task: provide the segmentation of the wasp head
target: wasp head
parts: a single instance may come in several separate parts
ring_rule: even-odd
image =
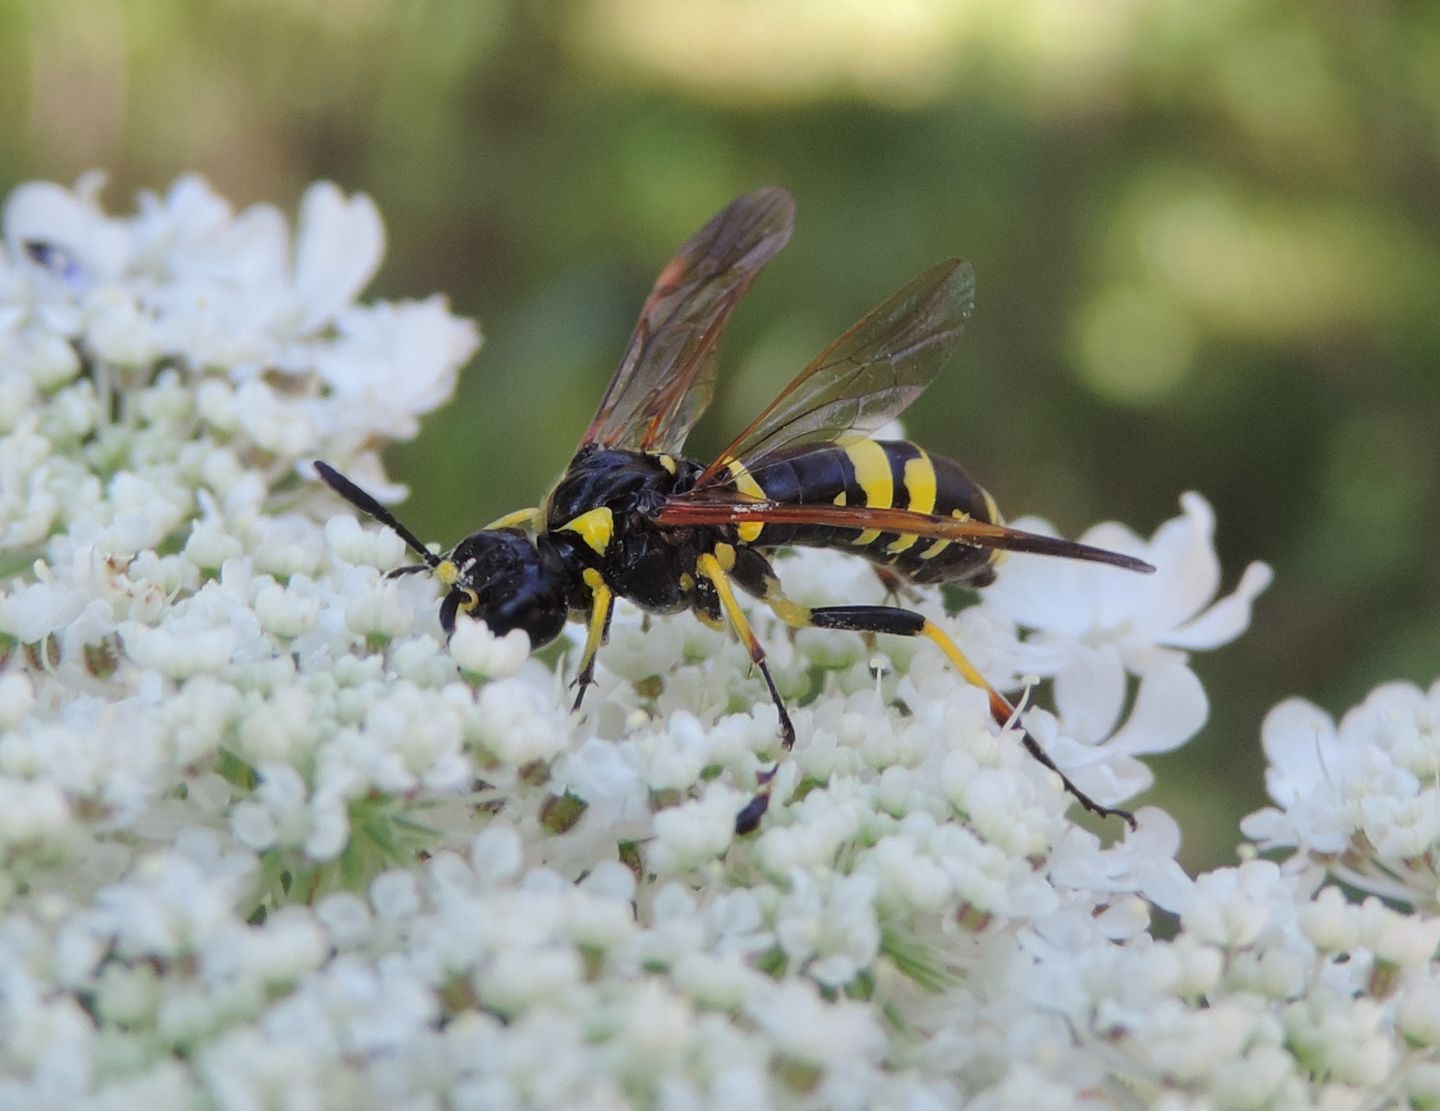
[[[457,613],[464,612],[484,622],[499,637],[517,628],[525,630],[535,648],[552,640],[560,633],[567,616],[568,577],[559,561],[549,558],[521,529],[482,530],[467,537],[433,567],[435,575],[449,590],[441,604],[440,621],[447,634],[454,630]]]
[[[560,555],[547,547],[544,551],[521,530],[512,528],[483,530],[463,539],[446,557],[434,554],[380,502],[321,460],[314,465],[322,480],[348,501],[397,533],[424,563],[394,570],[390,576],[430,570],[448,591],[440,608],[440,623],[448,635],[453,632],[460,611],[485,622],[497,636],[518,628],[526,631],[534,648],[549,642],[559,634],[567,617],[570,578]]]

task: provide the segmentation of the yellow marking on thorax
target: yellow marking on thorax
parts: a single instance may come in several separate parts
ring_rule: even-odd
[[[877,441],[864,439],[843,448],[851,461],[857,483],[865,495],[865,506],[880,508],[893,507],[894,481],[889,457]],[[851,542],[858,547],[872,543],[880,534],[880,530],[868,529],[863,531]]]
[[[918,455],[906,461],[903,474],[903,483],[909,498],[908,509],[915,512],[928,514],[933,512],[937,494],[937,475],[927,453],[917,447]],[[890,553],[897,554],[907,551],[920,539],[916,534],[900,535],[886,550]]]
[[[600,555],[604,554],[613,535],[613,514],[610,508],[601,506],[580,514],[564,525],[557,531],[571,531],[577,533],[585,544]]]
[[[675,458],[669,454],[659,453],[653,456],[666,471],[672,475],[677,474],[677,464]]]
[[[738,459],[733,459],[726,465],[738,490],[743,494],[762,500],[766,498],[764,490]],[[758,539],[764,527],[764,522],[748,522],[737,525],[737,535],[742,542],[753,543]]]
[[[482,531],[495,530],[509,528],[523,528],[537,532],[543,529],[543,513],[538,507],[530,507],[501,516],[485,525]]]
[[[833,504],[838,507],[845,507],[847,504],[847,491],[843,490],[837,494],[833,500]]]

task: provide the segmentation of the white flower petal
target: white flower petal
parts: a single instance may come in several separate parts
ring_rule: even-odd
[[[1065,733],[1085,744],[1097,743],[1111,733],[1119,719],[1126,698],[1126,674],[1118,651],[1110,644],[1092,648],[1081,648],[1075,658],[1054,679],[1055,706]]]
[[[1196,650],[1216,648],[1231,641],[1249,628],[1253,601],[1267,589],[1273,579],[1273,571],[1266,563],[1254,562],[1247,567],[1234,591],[1218,601],[1193,619],[1163,636],[1158,642],[1171,647]]]
[[[299,332],[304,336],[327,324],[367,285],[378,268],[384,249],[384,227],[373,201],[363,193],[347,198],[334,183],[321,182],[311,186],[302,200],[293,292],[300,305]]]
[[[1193,617],[1213,598],[1220,582],[1220,566],[1213,547],[1215,522],[1214,511],[1206,499],[1194,492],[1188,492],[1180,497],[1184,515],[1161,524],[1147,548],[1146,558],[1158,568],[1151,584],[1163,583],[1163,590],[1150,589],[1148,624],[1158,629],[1168,629]]]
[[[61,249],[77,261],[91,281],[113,277],[121,272],[130,261],[130,237],[122,224],[105,216],[94,202],[55,183],[38,181],[21,184],[9,195],[4,208],[5,243],[14,258],[25,258],[27,244],[38,243]]]
[[[1268,761],[1267,784],[1272,799],[1282,807],[1298,801],[1331,784],[1326,765],[1327,753],[1334,757],[1335,725],[1330,716],[1303,699],[1288,699],[1270,710],[1261,726],[1262,745]]]
[[[1172,751],[1197,733],[1208,717],[1208,700],[1198,679],[1190,668],[1179,662],[1165,662],[1141,675],[1134,707],[1125,724],[1104,745],[1106,753],[1148,754]]]

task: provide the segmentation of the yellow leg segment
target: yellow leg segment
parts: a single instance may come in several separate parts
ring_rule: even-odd
[[[748,620],[738,603],[727,575],[716,557],[708,553],[700,556],[697,565],[697,570],[712,583],[721,602],[722,607],[732,628],[750,653],[753,659],[763,658],[763,651],[749,624]]]
[[[592,684],[596,657],[606,638],[614,601],[614,594],[598,571],[590,567],[582,575],[591,592],[591,607],[586,640],[575,684],[578,688],[573,709],[579,711],[588,686]]]
[[[949,635],[933,622],[926,620],[920,632],[937,644],[964,678],[973,685],[983,690],[990,691],[990,686],[988,682]]]
[[[700,556],[697,562],[697,572],[708,579],[714,587],[730,625],[746,648],[765,680],[778,714],[784,747],[788,750],[794,745],[795,733],[793,725],[765,661],[765,654],[736,598],[728,576],[719,559],[713,554],[707,553]]]

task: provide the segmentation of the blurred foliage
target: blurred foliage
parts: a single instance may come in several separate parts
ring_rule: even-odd
[[[1011,514],[1042,513],[1071,534],[1104,517],[1147,531],[1177,510],[1178,492],[1198,488],[1217,504],[1228,582],[1253,557],[1272,561],[1279,574],[1250,635],[1199,665],[1215,703],[1206,734],[1158,766],[1157,800],[1182,818],[1194,867],[1230,858],[1239,816],[1262,803],[1259,725],[1266,708],[1293,692],[1340,711],[1386,677],[1429,683],[1440,670],[1440,581],[1434,558],[1440,483],[1440,253],[1440,7],[1366,0],[911,0],[881,6],[852,0],[584,0],[500,4],[421,0],[0,0],[0,186],[108,168],[112,207],[195,168],[235,200],[293,203],[308,180],[327,177],[377,197],[393,244],[376,293],[394,297],[446,290],[460,311],[480,318],[488,340],[455,401],[390,461],[416,491],[404,514],[423,535],[452,540],[492,514],[535,501],[574,447],[652,277],[678,243],[733,195],[766,181],[787,184],[800,200],[797,239],[759,282],[731,329],[722,395],[695,439],[697,455],[716,448],[828,339],[934,259],[964,253],[979,272],[979,309],[955,363],[906,420],[914,437],[969,464]]]

